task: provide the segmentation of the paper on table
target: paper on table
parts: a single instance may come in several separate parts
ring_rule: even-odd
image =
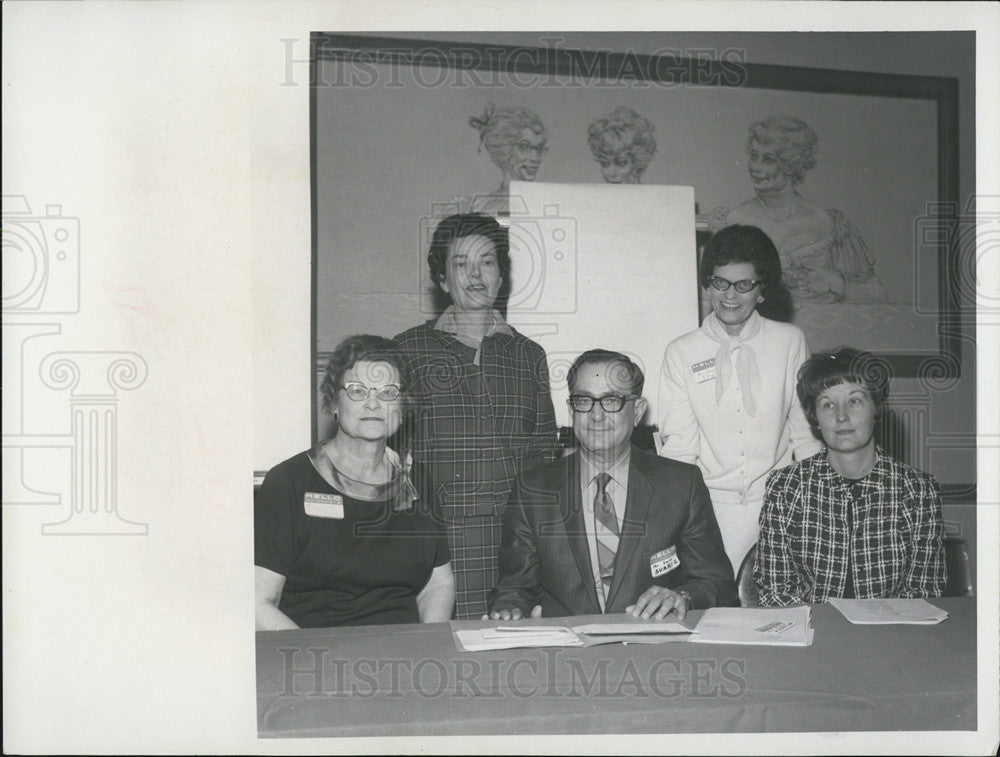
[[[832,598],[827,601],[843,614],[846,619],[854,624],[936,624],[948,618],[948,613],[922,599],[889,598],[885,599],[848,599]]]
[[[626,635],[649,634],[686,634],[695,633],[696,631],[678,622],[662,622],[651,621],[643,623],[600,623],[572,626],[575,632],[590,635]]]
[[[693,643],[706,643],[799,646],[810,646],[813,639],[813,630],[810,626],[810,606],[787,608],[712,608],[705,610],[693,634],[687,639]]]
[[[581,635],[586,647],[620,643],[624,645],[635,644],[659,644],[685,642],[691,638],[691,632],[686,633],[641,633]]]
[[[538,627],[522,627],[513,632],[512,626],[503,628],[487,628],[453,629],[456,644],[460,651],[482,651],[536,647],[572,647],[584,646],[584,641],[568,627],[545,627],[538,633]]]

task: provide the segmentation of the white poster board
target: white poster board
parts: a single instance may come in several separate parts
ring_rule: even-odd
[[[644,423],[655,424],[658,375],[667,342],[698,327],[698,296],[694,216],[695,204],[693,187],[525,182],[513,181],[510,187],[511,292],[508,308],[508,322],[546,349],[558,426],[568,426],[566,372],[577,355],[591,348],[604,348],[625,353],[641,367],[646,377],[645,393],[651,407]]]

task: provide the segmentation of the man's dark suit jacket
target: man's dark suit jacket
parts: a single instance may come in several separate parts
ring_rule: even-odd
[[[724,548],[708,492],[698,467],[632,448],[628,483],[628,495],[606,612],[622,612],[654,583],[674,590],[685,590],[691,595],[694,609],[738,604],[732,568]],[[519,475],[503,515],[503,529],[499,557],[500,579],[488,598],[489,610],[520,608],[526,618],[535,605],[541,605],[544,618],[600,613],[587,541],[577,453]],[[681,565],[663,576],[652,577],[650,557],[674,545]]]

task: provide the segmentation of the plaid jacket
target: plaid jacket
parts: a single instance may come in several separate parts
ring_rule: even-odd
[[[434,320],[397,335],[396,339],[406,355],[416,413],[397,448],[410,448],[414,461],[414,478],[426,500],[446,528],[456,580],[456,618],[479,618],[486,610],[486,595],[498,580],[498,550],[501,532],[500,518],[517,473],[557,457],[557,438],[545,353],[539,345],[513,330],[512,334],[494,333],[483,340],[479,367],[467,360],[468,349],[448,333],[433,328]]]
[[[832,469],[826,450],[811,458],[772,472],[768,478],[764,503],[760,518],[760,534],[754,573],[762,605],[786,605],[801,602],[820,602],[843,595],[846,585],[849,552],[857,598],[927,597],[941,595],[946,582],[941,505],[935,478],[892,459],[876,447],[876,461],[871,473],[858,483],[860,494],[853,499],[848,483]],[[847,533],[846,512],[851,506],[854,523],[853,535]]]

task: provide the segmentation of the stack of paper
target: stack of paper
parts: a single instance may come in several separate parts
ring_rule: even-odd
[[[574,625],[573,629],[583,636],[587,646],[615,643],[630,644],[636,643],[647,644],[655,644],[679,641],[686,641],[693,630],[678,622],[655,621],[634,619],[626,614],[623,619],[619,616],[607,616],[616,620],[609,622]]]
[[[647,621],[632,623],[615,622],[595,623],[571,626],[576,632],[588,635],[628,635],[651,634],[691,634],[693,630],[678,622],[654,621]]]
[[[827,601],[842,613],[847,620],[854,624],[936,624],[948,618],[948,613],[922,599],[846,599],[832,598]]]
[[[693,634],[688,640],[694,643],[806,646],[812,645],[813,630],[810,626],[810,606],[803,606],[788,608],[712,608],[705,610]]]
[[[515,626],[511,625],[486,628],[453,629],[458,648],[462,651],[483,651],[532,647],[559,647],[584,646],[584,642],[572,629],[561,626]]]
[[[532,647],[550,647],[589,646],[613,643],[663,643],[673,641],[685,641],[695,630],[675,621],[658,621],[639,619],[623,613],[601,616],[589,616],[575,624],[571,618],[563,619],[568,625],[535,625],[532,620],[513,621],[484,628],[475,627],[475,621],[451,621],[456,646],[461,651],[483,651]],[[593,622],[594,617],[601,617],[601,621]]]

